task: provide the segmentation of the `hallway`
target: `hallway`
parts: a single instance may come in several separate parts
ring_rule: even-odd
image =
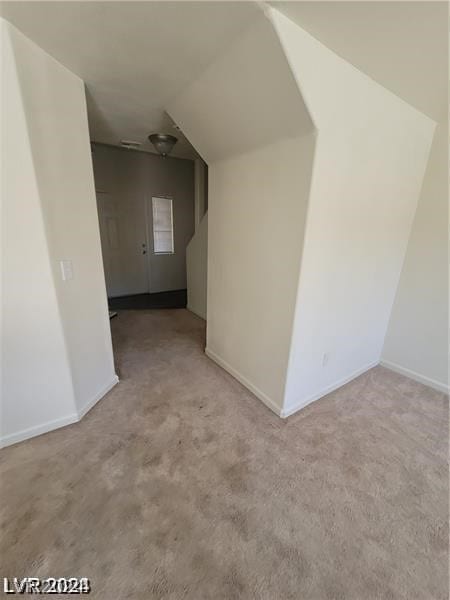
[[[445,396],[379,366],[285,421],[278,418],[241,385],[204,355],[205,322],[186,310],[124,311],[111,322],[120,383],[78,423],[2,450],[0,461],[2,499],[2,574],[9,577],[90,577],[93,597],[103,600],[172,599],[302,599],[307,600],[444,599],[447,594],[447,507],[446,430],[448,414]]]

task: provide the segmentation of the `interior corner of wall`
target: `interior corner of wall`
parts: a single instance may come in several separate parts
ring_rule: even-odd
[[[280,23],[281,18],[291,21],[281,13],[275,7],[268,6],[267,10],[264,11],[272,26],[274,32],[278,40],[288,66],[294,80],[298,89],[299,95],[308,113],[308,115],[312,125],[312,132],[316,133],[318,129],[311,101],[305,94],[303,81],[301,81],[298,73],[298,69],[294,68],[288,49],[288,43],[285,35],[283,35]],[[297,26],[300,30],[302,29]]]
[[[272,20],[272,7],[266,2],[262,0],[256,0],[256,2],[255,2],[257,6],[266,17],[270,20]]]

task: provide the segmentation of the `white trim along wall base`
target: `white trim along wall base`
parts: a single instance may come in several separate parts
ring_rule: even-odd
[[[80,410],[61,418],[44,423],[1,437],[0,438],[0,449],[49,432],[80,421],[95,404],[100,400],[120,381],[116,374],[114,379],[99,393]]]
[[[77,413],[73,413],[64,417],[16,432],[5,436],[0,439],[0,448],[2,448],[47,433],[51,431],[74,423],[79,420]]]
[[[349,375],[328,386],[300,403],[287,407],[281,411],[281,417],[284,418],[288,417],[315,401],[329,394],[348,383],[349,383],[364,373],[378,365],[378,362],[373,362],[361,368]]]
[[[278,405],[240,373],[215,353],[208,348],[205,348],[205,354],[212,360],[231,375],[250,391],[278,416],[282,417],[282,410]]]
[[[206,321],[205,316],[201,314],[200,313],[200,312],[188,304],[186,307],[187,311],[188,310],[204,321]]]
[[[450,390],[448,385],[420,374],[420,373],[414,371],[401,366],[391,361],[381,360],[379,364],[384,367],[407,377],[425,385],[448,395]]]
[[[285,408],[281,408],[264,393],[210,349],[206,348],[205,353],[208,357],[230,374],[249,390],[273,412],[278,416],[284,418],[291,416],[303,408],[316,401],[324,397],[352,381],[373,368],[379,365],[412,379],[445,394],[449,394],[449,387],[442,383],[421,375],[415,372],[388,361],[375,361],[355,371],[351,374],[328,386],[305,400],[301,402]]]
[[[118,375],[115,375],[112,381],[106,386],[88,402],[83,407],[79,409],[78,414],[78,420],[81,420],[91,408],[109,392],[119,381]]]
[[[253,384],[245,377],[210,349],[206,347],[205,353],[208,357],[230,374],[249,390],[271,410],[278,416],[282,418],[287,418],[313,402],[327,395],[346,384],[378,365],[378,361],[369,364],[346,377],[328,386],[302,402],[285,408],[281,408],[271,399]]]

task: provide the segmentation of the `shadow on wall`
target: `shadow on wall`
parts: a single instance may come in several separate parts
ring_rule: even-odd
[[[187,282],[187,308],[202,318],[206,320],[207,316],[207,263],[208,241],[208,221],[207,217],[208,205],[208,165],[199,157],[195,162],[195,190],[194,194],[195,210],[195,232],[187,247],[186,256]]]
[[[187,247],[186,256],[187,278],[187,308],[194,313],[206,320],[207,318],[207,274],[208,252],[208,212],[202,218],[196,229],[195,233]]]

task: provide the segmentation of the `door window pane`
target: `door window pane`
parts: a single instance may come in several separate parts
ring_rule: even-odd
[[[153,222],[153,229],[154,251],[155,254],[165,254],[174,252],[173,227],[173,204],[171,198],[165,198],[153,197],[152,200]]]

